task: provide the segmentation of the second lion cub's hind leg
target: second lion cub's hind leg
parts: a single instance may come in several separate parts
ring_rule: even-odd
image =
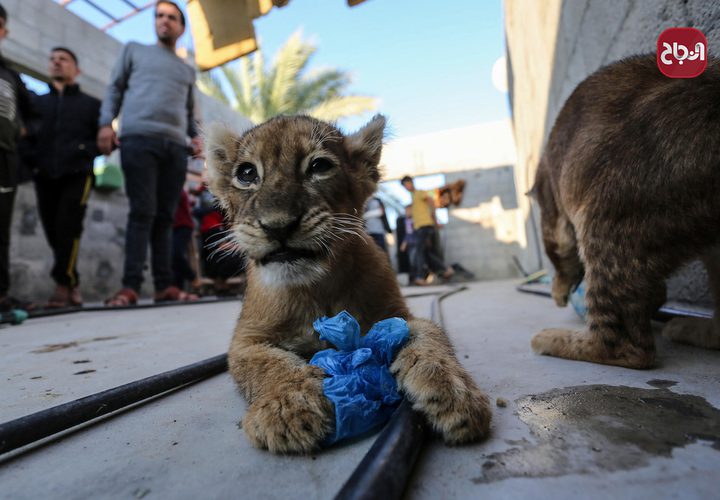
[[[713,319],[697,318],[676,318],[667,323],[663,329],[662,334],[665,338],[677,342],[710,349],[720,349],[720,246],[716,246],[703,255],[702,259],[708,274],[709,284],[715,303],[715,310]]]
[[[447,444],[462,444],[480,440],[488,434],[491,414],[488,398],[477,386],[465,369],[461,366],[445,333],[439,326],[426,319],[413,319],[408,322],[410,333],[410,340],[398,354],[391,368],[400,389],[418,411],[422,412],[436,431],[440,433]]]

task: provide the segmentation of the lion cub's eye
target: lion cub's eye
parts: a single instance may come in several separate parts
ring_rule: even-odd
[[[329,160],[325,158],[314,158],[310,164],[308,170],[308,175],[312,175],[325,173],[334,168],[334,164]]]
[[[236,182],[239,186],[237,187],[246,187],[252,184],[257,182],[259,179],[257,168],[253,164],[245,162],[239,165],[236,171],[234,181],[234,185]]]

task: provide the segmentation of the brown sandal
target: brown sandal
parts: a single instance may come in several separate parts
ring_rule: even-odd
[[[70,291],[68,287],[62,285],[58,285],[52,295],[45,304],[43,308],[50,309],[58,309],[67,308],[71,306],[70,300],[69,299]]]
[[[127,306],[136,305],[139,297],[135,290],[128,288],[123,288],[115,294],[110,298],[105,301],[105,305],[109,307],[122,307]]]
[[[187,302],[196,301],[200,298],[196,295],[191,293],[188,293],[174,286],[170,286],[161,291],[156,293],[154,299],[155,303],[174,301],[183,302]]]
[[[69,299],[70,305],[74,307],[82,307],[83,301],[81,294],[78,287],[74,287],[70,290]]]

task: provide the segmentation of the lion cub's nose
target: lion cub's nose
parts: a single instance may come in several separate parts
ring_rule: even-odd
[[[301,218],[297,217],[288,221],[287,219],[261,222],[259,222],[261,228],[262,228],[269,238],[276,240],[282,243],[299,227]]]

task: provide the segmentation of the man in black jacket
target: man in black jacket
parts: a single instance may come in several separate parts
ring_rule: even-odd
[[[0,311],[6,311],[16,308],[27,308],[28,304],[9,296],[8,292],[10,287],[9,258],[10,234],[13,208],[17,184],[17,164],[16,141],[24,130],[23,121],[30,117],[31,109],[29,93],[20,79],[18,73],[8,67],[4,59],[0,55]],[[4,8],[0,5],[0,41],[7,36],[7,14]]]
[[[49,61],[50,93],[35,98],[35,108],[40,117],[34,136],[34,154],[35,182],[39,212],[48,242],[52,248],[54,256],[54,265],[50,274],[58,286],[46,307],[80,306],[82,302],[76,265],[86,206],[94,180],[93,171],[94,158],[99,154],[96,143],[100,105],[99,100],[81,92],[75,81],[80,72],[76,55],[69,49],[62,47],[52,49]]]

